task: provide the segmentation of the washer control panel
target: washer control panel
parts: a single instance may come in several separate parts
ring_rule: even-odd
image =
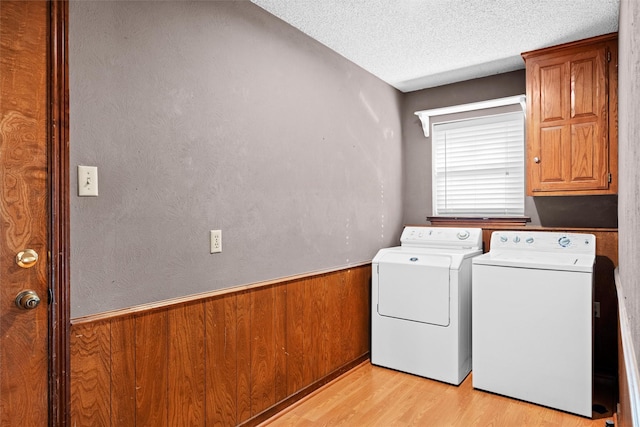
[[[497,231],[492,233],[491,242],[491,250],[498,249],[532,250],[539,251],[551,251],[555,250],[576,253],[595,253],[595,236],[591,234],[575,233],[548,232],[518,231]]]

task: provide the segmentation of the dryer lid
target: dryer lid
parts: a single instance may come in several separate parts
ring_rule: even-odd
[[[451,257],[442,255],[401,253],[397,252],[390,252],[385,255],[378,266],[378,283],[373,285],[378,287],[378,299],[377,303],[378,313],[383,316],[447,327],[450,322],[450,277]]]
[[[408,265],[417,265],[421,264],[440,265],[441,261],[436,259],[443,256],[449,259],[448,264],[450,269],[458,270],[465,259],[477,256],[483,252],[479,249],[461,249],[451,248],[447,249],[437,248],[425,248],[398,246],[399,247],[385,248],[379,250],[372,262],[374,264],[390,262]],[[410,260],[415,257],[415,260]]]

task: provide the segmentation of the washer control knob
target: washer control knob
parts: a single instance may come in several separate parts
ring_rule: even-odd
[[[568,247],[571,243],[571,242],[570,238],[566,236],[563,236],[559,238],[558,242],[560,246],[564,248]]]
[[[532,237],[530,237],[526,239],[526,243],[528,244],[532,244],[534,242],[534,238]]]
[[[500,241],[504,243],[507,242],[508,238],[505,236],[500,236]]]
[[[522,239],[518,236],[516,236],[513,238],[513,242],[515,243],[519,243],[521,240]]]

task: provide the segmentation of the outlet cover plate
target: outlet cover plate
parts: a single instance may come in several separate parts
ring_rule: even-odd
[[[221,230],[210,230],[210,253],[218,253],[222,252]]]

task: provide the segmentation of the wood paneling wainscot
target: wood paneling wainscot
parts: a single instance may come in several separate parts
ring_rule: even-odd
[[[161,303],[74,320],[71,329],[71,426],[219,426],[256,425],[367,358],[370,346],[370,293],[371,265],[367,264],[338,271],[238,288],[166,303]]]

